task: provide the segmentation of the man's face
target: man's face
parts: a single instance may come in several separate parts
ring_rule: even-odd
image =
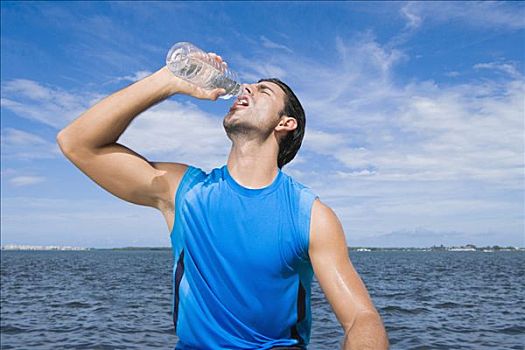
[[[235,100],[228,113],[224,118],[223,125],[229,137],[239,134],[259,136],[264,140],[272,134],[274,128],[278,123],[280,119],[279,114],[284,107],[285,93],[277,84],[271,82],[263,81],[263,82],[251,84],[243,84],[243,93]]]

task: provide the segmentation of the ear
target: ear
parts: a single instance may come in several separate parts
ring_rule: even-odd
[[[286,116],[282,116],[279,122],[275,128],[276,131],[285,131],[287,132],[295,130],[298,126],[296,118]]]

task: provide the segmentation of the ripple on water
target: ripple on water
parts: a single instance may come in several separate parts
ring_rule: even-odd
[[[77,349],[172,349],[177,340],[171,322],[172,253],[165,251],[139,251],[135,252],[91,251],[87,252],[2,252],[1,287],[1,325],[2,349],[47,349],[54,348]],[[451,252],[352,252],[351,259],[369,291],[386,327],[392,350],[425,349],[523,349],[525,328],[523,306],[522,268],[525,264],[525,253],[501,252],[491,254]],[[315,278],[312,287],[312,329],[310,350],[331,350],[341,348],[344,333]]]

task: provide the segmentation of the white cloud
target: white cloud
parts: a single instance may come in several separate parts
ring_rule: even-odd
[[[249,83],[256,82],[262,78],[277,78],[284,80],[287,76],[288,72],[284,68],[281,63],[276,60],[271,58],[259,60],[244,57],[240,55],[234,55],[234,61],[239,63],[237,66],[243,67],[239,71],[239,79],[244,83]]]
[[[458,71],[451,71],[444,74],[448,77],[453,77],[451,78],[457,77],[461,75]]]
[[[55,158],[61,154],[58,146],[55,142],[51,142],[35,134],[21,130],[12,128],[4,128],[2,131],[1,143],[2,147],[2,159],[26,160],[43,159]]]
[[[2,169],[0,173],[2,178],[8,177],[18,173],[18,171],[16,169],[12,168],[4,168],[6,169]]]
[[[449,23],[457,21],[475,28],[481,28],[511,30],[517,30],[525,28],[525,8],[522,4],[510,2],[486,1],[458,2],[448,1],[443,2],[411,2],[402,6],[402,13],[408,20],[408,26],[420,25],[421,21],[430,22],[445,22]]]
[[[262,44],[262,46],[266,48],[275,49],[280,49],[286,51],[290,53],[293,53],[293,51],[288,47],[284,45],[280,44],[277,43],[263,36],[260,37]]]
[[[209,170],[223,162],[227,158],[231,143],[227,137],[222,125],[222,118],[216,117],[200,110],[192,103],[181,103],[169,100],[164,102],[145,112],[135,119],[119,140],[132,149],[151,158],[165,158],[174,159],[179,162],[196,165]]]
[[[132,74],[120,77],[118,77],[109,81],[108,83],[113,83],[123,81],[135,82],[140,80],[152,74],[153,72],[145,70],[141,70]]]
[[[10,179],[9,178],[9,183],[14,186],[16,187],[20,187],[25,186],[37,184],[42,182],[45,181],[45,177],[35,176],[17,176]]]
[[[422,20],[420,16],[412,11],[412,3],[407,3],[402,7],[400,11],[403,16],[407,19],[407,23],[406,25],[408,29],[417,29],[421,24]]]
[[[451,231],[469,235],[487,231],[508,233],[514,242],[523,231],[523,221],[515,214],[524,212],[523,201],[518,200],[523,187],[524,151],[523,137],[525,81],[513,64],[506,62],[475,67],[505,70],[509,74],[502,80],[481,79],[454,85],[441,85],[431,81],[413,81],[403,84],[395,80],[395,67],[408,58],[401,49],[379,44],[370,32],[348,39],[336,38],[337,57],[312,61],[306,57],[254,49],[253,57],[243,57],[236,61],[246,72],[268,61],[279,62],[279,68],[286,72],[287,81],[301,100],[307,115],[307,130],[301,151],[303,163],[287,165],[286,171],[314,189],[338,213],[345,228],[349,242],[355,242],[380,233],[385,234],[393,230],[404,230],[417,225],[439,232]]]
[[[445,246],[461,246],[467,244],[473,244],[479,247],[491,246],[504,243],[503,246],[523,246],[524,241],[517,240],[513,237],[505,233],[500,235],[493,231],[488,230],[478,233],[466,233],[455,230],[433,230],[424,226],[405,229],[401,229],[385,234],[367,237],[366,240],[356,240],[354,246],[366,245],[364,246],[391,247],[425,247],[438,246],[442,244]],[[496,234],[500,237],[495,239]]]
[[[148,52],[159,53],[159,48],[143,40],[137,40],[130,29],[116,21],[108,15],[100,13],[88,15],[82,11],[77,11],[72,8],[59,5],[55,6],[48,4],[48,6],[38,6],[34,9],[40,14],[44,25],[54,29],[58,32],[68,32],[73,36],[73,40],[66,42],[66,50],[74,59],[68,63],[78,69],[83,69],[87,64],[90,68],[88,72],[83,71],[83,75],[104,72],[106,75],[109,70],[122,72],[122,67],[129,67],[133,69],[148,66]],[[160,7],[149,4],[150,8],[156,8]],[[97,62],[97,65],[92,65],[91,62]]]
[[[404,59],[404,53],[396,49],[388,49],[378,44],[371,35],[366,34],[349,43],[338,37],[335,41],[340,60],[337,64],[324,65],[284,54],[278,60],[290,78],[305,107],[309,126],[305,136],[304,149],[322,156],[331,156],[352,171],[373,175],[378,180],[412,181],[417,180],[479,180],[508,185],[519,188],[522,180],[518,172],[523,165],[522,153],[523,109],[522,97],[525,92],[523,77],[515,75],[507,82],[483,81],[453,86],[440,86],[430,81],[413,82],[404,86],[393,83],[393,67]],[[260,60],[265,60],[263,52],[256,52]],[[512,72],[510,64],[499,65]]]
[[[340,134],[334,133],[330,133],[319,130],[313,129],[307,129],[304,136],[303,145],[315,145],[315,151],[317,151],[326,154],[330,154],[335,151],[345,146],[348,138],[347,134],[341,133]]]
[[[169,246],[169,234],[166,222],[160,212],[152,208],[130,204],[105,194],[103,199],[84,199],[77,195],[72,199],[30,196],[2,197],[2,214],[1,218],[2,236],[2,243],[46,245],[60,244],[65,245],[103,248],[129,246]],[[27,213],[31,213],[29,221]]]
[[[491,62],[489,63],[481,63],[474,65],[473,69],[480,69],[497,70],[503,72],[507,74],[513,78],[520,78],[522,75],[515,66],[515,65],[508,63],[503,63]]]
[[[231,145],[222,126],[222,119],[202,111],[194,104],[167,100],[144,112],[134,120],[119,140],[131,148],[149,158],[164,157],[194,165],[196,161],[204,169],[211,169],[226,158]],[[3,86],[2,108],[9,109],[21,117],[30,119],[60,129],[64,127],[73,119],[77,117],[104,96],[97,93],[88,91],[81,95],[70,93],[59,88],[46,86],[37,82],[17,79],[6,82]],[[8,128],[2,132],[2,154],[11,159],[26,159],[51,158],[61,154],[55,140],[48,140],[28,132],[12,128]],[[126,78],[135,79],[148,73],[141,70]]]
[[[366,176],[375,175],[377,172],[375,170],[371,170],[363,169],[362,170],[346,172],[341,171],[337,171],[336,173],[339,177],[344,179],[354,177],[362,176]]]
[[[34,81],[23,79],[14,79],[6,82],[2,84],[2,90],[1,107],[10,110],[21,117],[40,122],[58,129],[64,126],[79,115],[87,108],[89,97],[84,95],[70,93],[60,88],[46,86]]]
[[[285,50],[253,50],[252,56],[234,56],[244,79],[257,80],[263,76],[276,75],[284,77],[300,98],[307,113],[308,127],[300,156],[284,169],[318,192],[327,203],[333,206],[343,223],[351,243],[371,236],[410,229],[416,226],[428,228],[434,232],[459,232],[474,234],[487,231],[508,232],[514,239],[523,229],[522,217],[517,214],[523,212],[523,202],[519,200],[523,185],[523,98],[525,91],[523,76],[508,62],[479,64],[474,69],[499,69],[508,73],[503,81],[487,79],[454,85],[440,85],[430,81],[416,81],[401,83],[395,79],[395,67],[408,58],[402,50],[380,44],[370,32],[349,39],[335,38],[336,57],[327,52],[327,61],[291,55]],[[170,100],[158,105],[135,119],[119,141],[149,158],[164,157],[191,164],[197,158],[204,169],[209,170],[227,157],[230,145],[222,127],[222,119],[202,111],[190,103],[181,103]],[[34,120],[50,120],[48,110],[58,108],[53,96],[65,94],[60,90],[26,82],[11,85],[6,108],[30,111]],[[37,104],[18,102],[14,97],[13,90],[20,91]],[[85,98],[79,98],[71,104],[84,105]],[[13,101],[22,104],[18,107],[8,106]]]

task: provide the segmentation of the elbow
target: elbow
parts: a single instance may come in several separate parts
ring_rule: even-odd
[[[64,156],[73,163],[77,165],[89,159],[97,152],[93,149],[85,146],[82,141],[76,136],[69,133],[66,129],[62,129],[56,136],[56,142]]]
[[[71,144],[65,132],[65,129],[63,129],[57,134],[56,138],[56,142],[58,145],[63,154],[67,154],[71,152]]]
[[[71,159],[74,154],[80,154],[85,149],[79,141],[78,138],[70,134],[66,129],[62,129],[56,136],[56,142],[62,152],[67,158]]]
[[[61,146],[64,142],[66,136],[65,135],[65,129],[62,129],[57,133],[56,137],[56,141],[59,146]]]

